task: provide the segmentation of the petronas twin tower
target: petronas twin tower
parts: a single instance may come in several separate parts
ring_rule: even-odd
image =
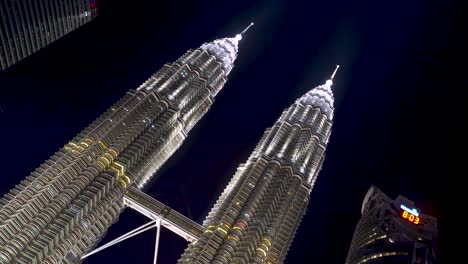
[[[241,164],[230,182],[203,223],[205,231],[196,243],[192,243],[183,255],[179,263],[282,263],[307,207],[310,193],[322,164],[325,150],[331,130],[333,111],[333,97],[330,89],[331,81],[324,85],[317,87],[300,98],[284,112],[272,128],[267,129],[253,152],[245,164]]]
[[[95,247],[126,206],[124,198],[131,188],[141,189],[148,182],[171,155],[178,149],[193,126],[203,117],[226,82],[237,55],[238,45],[245,31],[232,38],[219,39],[187,52],[175,62],[165,65],[137,89],[129,91],[126,95],[62,148],[0,200],[0,263],[80,263],[83,255]],[[236,173],[204,221],[201,235],[191,243],[178,263],[282,263],[306,209],[312,187],[321,168],[327,143],[330,135],[333,116],[333,97],[330,80],[323,85],[312,89],[284,111],[273,127],[268,128],[246,163],[240,165]]]

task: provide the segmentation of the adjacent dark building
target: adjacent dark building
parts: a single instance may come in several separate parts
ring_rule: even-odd
[[[239,166],[235,174],[203,223],[205,229],[203,234],[196,242],[192,242],[180,259],[178,263],[282,263],[285,257],[307,208],[313,186],[321,169],[331,131],[334,110],[333,105],[332,81],[328,80],[326,84],[316,87],[298,99],[294,104],[284,111],[276,123],[266,130],[247,162]]]
[[[0,0],[0,70],[5,69],[70,32],[90,21],[98,15],[98,9],[97,0],[23,0]]]
[[[362,215],[356,227],[347,258],[346,264],[384,264],[434,264],[438,263],[437,252],[437,219],[431,216],[421,213],[421,210],[415,208],[415,203],[400,195],[394,200],[391,199],[375,186],[371,186],[364,199],[361,211]]]

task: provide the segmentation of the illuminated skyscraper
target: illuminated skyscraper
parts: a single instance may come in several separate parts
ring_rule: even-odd
[[[130,91],[121,99],[0,200],[0,263],[75,263],[101,239],[110,225],[116,221],[124,207],[123,196],[130,186],[142,188],[161,166],[179,147],[191,129],[209,109],[218,93],[223,87],[237,57],[238,43],[242,37],[240,34],[233,38],[223,38],[204,44],[199,48],[188,51],[174,63],[167,64],[138,88]]]
[[[71,0],[65,1],[43,0],[0,0],[0,70],[5,69],[38,50],[42,48],[93,19],[98,13],[97,0]]]
[[[311,191],[323,163],[325,150],[331,131],[333,115],[333,94],[331,90],[332,80],[328,80],[324,85],[316,87],[297,100],[294,104],[284,111],[273,127],[267,129],[245,164],[241,165],[203,223],[205,229],[203,235],[189,246],[178,263],[282,263],[285,257],[307,207]]]
[[[393,264],[433,264],[438,263],[437,258],[437,219],[428,215],[422,214],[420,210],[416,209],[413,202],[400,195],[394,201],[373,185],[367,193],[364,199],[361,211],[362,215],[356,227],[347,258],[346,264],[375,264],[379,263]]]

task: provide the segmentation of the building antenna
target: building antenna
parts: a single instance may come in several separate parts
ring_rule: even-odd
[[[248,31],[254,24],[252,21],[243,31],[235,36],[235,39],[238,41],[242,39],[242,35]]]
[[[239,34],[242,35],[247,32],[250,28],[251,27],[255,24],[252,22]]]
[[[331,87],[331,86],[333,83],[333,81],[332,81],[335,75],[336,74],[339,67],[339,65],[337,65],[333,73],[334,74],[332,74],[330,79],[326,81],[325,85]]]
[[[337,72],[337,70],[338,70],[340,66],[338,65],[337,65],[332,75],[331,76],[330,80],[333,80],[334,77]]]

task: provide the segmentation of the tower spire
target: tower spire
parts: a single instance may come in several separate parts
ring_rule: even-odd
[[[331,80],[333,80],[334,77],[337,72],[337,70],[338,70],[340,66],[338,65],[337,65],[330,79]]]
[[[235,36],[235,37],[237,40],[241,40],[244,33],[245,34],[254,24],[252,21],[243,31]]]
[[[255,24],[252,22],[240,33],[242,35],[250,29],[250,27],[251,27]]]
[[[334,71],[329,80],[326,81],[325,85],[330,86],[333,84],[333,79],[338,70],[340,66],[338,65],[337,65]]]

